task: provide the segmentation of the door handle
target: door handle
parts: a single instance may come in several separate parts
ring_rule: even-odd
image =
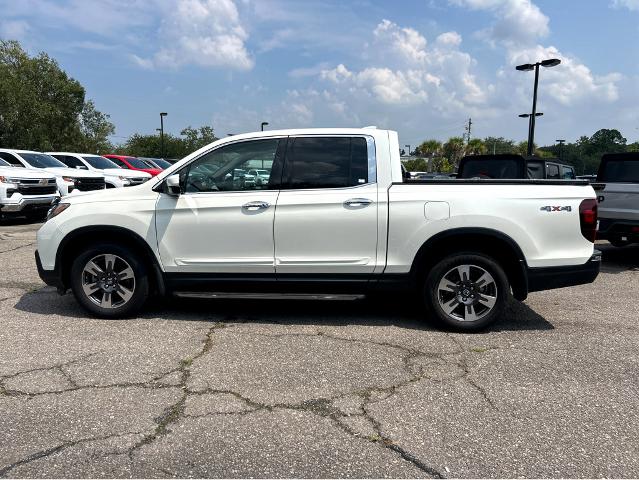
[[[253,201],[242,205],[242,209],[248,211],[255,211],[262,210],[266,209],[270,207],[270,204],[268,202],[260,201]]]
[[[352,198],[345,201],[344,204],[345,207],[364,207],[369,205],[374,202],[373,201],[369,199],[363,198]]]

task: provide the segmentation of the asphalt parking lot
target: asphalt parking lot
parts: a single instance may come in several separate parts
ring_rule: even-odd
[[[616,250],[604,243],[604,269],[595,284],[532,294],[525,303],[512,302],[504,319],[488,332],[471,335],[438,331],[395,298],[355,302],[248,302],[173,300],[152,304],[141,317],[129,320],[88,319],[70,295],[62,297],[39,280],[33,258],[37,225],[5,221],[0,227],[0,477],[639,477],[639,246]]]

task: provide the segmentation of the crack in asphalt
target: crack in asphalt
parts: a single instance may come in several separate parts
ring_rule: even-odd
[[[154,419],[156,426],[152,432],[148,432],[126,452],[132,461],[135,451],[170,433],[170,426],[183,418],[197,418],[214,415],[246,415],[262,410],[272,411],[279,409],[305,411],[330,420],[335,426],[349,435],[359,439],[365,439],[393,452],[428,475],[437,478],[444,478],[444,474],[401,446],[384,434],[382,425],[371,413],[368,407],[377,402],[388,399],[404,387],[422,380],[441,381],[462,379],[474,387],[486,403],[493,409],[498,409],[483,387],[469,377],[471,371],[465,356],[460,360],[444,358],[450,356],[467,355],[471,352],[453,337],[449,337],[458,348],[442,353],[427,352],[397,344],[366,339],[340,337],[320,331],[315,333],[288,333],[274,334],[247,332],[234,332],[240,335],[252,335],[272,337],[323,337],[335,341],[369,344],[378,347],[391,348],[402,352],[402,367],[408,375],[408,379],[386,387],[374,386],[325,398],[310,399],[296,404],[284,403],[267,404],[258,402],[231,390],[206,389],[200,391],[188,389],[188,381],[191,375],[191,365],[213,348],[214,332],[228,325],[218,321],[207,330],[200,349],[195,355],[181,360],[179,365],[144,382],[126,382],[104,385],[79,385],[68,372],[66,368],[100,353],[92,353],[76,359],[49,367],[31,369],[0,377],[0,395],[32,397],[49,394],[57,394],[87,389],[100,389],[138,387],[151,389],[166,388],[179,388],[183,391],[178,400],[165,408],[161,415]],[[4,382],[9,379],[30,373],[44,371],[59,371],[70,384],[71,388],[32,393],[7,389]],[[185,413],[187,397],[209,394],[230,394],[245,403],[247,410],[233,412],[218,412],[194,415]],[[422,357],[437,359],[460,368],[463,374],[442,380],[432,379],[424,372],[424,368],[412,362]],[[83,442],[93,441],[100,438],[92,438],[69,442],[31,455],[0,470],[0,476],[19,465],[50,455]],[[345,413],[332,403],[347,396],[360,397],[359,413]],[[353,416],[363,417],[376,434],[364,436],[346,423],[344,419]],[[180,373],[180,381],[175,385],[158,383],[165,377],[176,373]],[[144,432],[135,432],[141,436]]]
[[[1,251],[0,250],[0,255],[3,254],[11,252],[24,248],[33,246],[37,243],[35,242],[32,243],[24,244],[16,247]],[[4,240],[4,238],[0,238],[0,240]]]
[[[112,438],[118,438],[130,435],[138,435],[142,432],[125,432],[127,433],[114,434],[103,436],[83,438],[76,440],[63,443],[54,447],[36,452],[4,467],[0,467],[0,477],[5,477],[10,472],[16,468],[42,458],[47,457],[72,447],[82,444],[98,441],[108,440]]]

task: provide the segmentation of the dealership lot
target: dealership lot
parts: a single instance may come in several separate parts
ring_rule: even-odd
[[[616,250],[604,243],[604,269],[595,284],[532,294],[524,304],[512,302],[504,319],[488,332],[472,335],[443,332],[422,321],[400,298],[361,302],[250,302],[170,300],[152,305],[141,317],[129,320],[89,319],[70,295],[62,297],[39,280],[33,259],[36,225],[19,222],[0,222],[0,433],[0,477],[80,476],[373,477],[543,477],[639,477],[639,246]]]

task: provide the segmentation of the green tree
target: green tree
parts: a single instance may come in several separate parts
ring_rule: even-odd
[[[214,129],[210,126],[203,126],[198,129],[194,129],[190,125],[181,131],[180,135],[184,137],[185,147],[188,152],[187,154],[199,149],[219,139],[214,135]]]
[[[69,76],[61,69],[56,61],[43,52],[32,58],[24,51],[18,42],[0,40],[0,146],[39,150],[82,150],[89,147],[99,148],[108,144],[108,137],[114,130],[107,116],[97,111],[92,102],[85,102],[85,90],[79,82]]]
[[[451,137],[443,146],[443,156],[447,158],[450,163],[456,167],[458,166],[460,159],[464,156],[465,152],[465,146],[462,137]]]
[[[407,171],[412,172],[418,171],[422,172],[426,172],[428,168],[428,161],[422,158],[418,158],[416,159],[412,159],[404,161],[403,163]]]
[[[181,159],[196,150],[217,140],[214,134],[213,128],[209,126],[203,126],[197,129],[193,128],[189,126],[181,131],[181,138],[167,133],[164,134],[164,158],[170,158]],[[162,157],[162,149],[160,135],[144,135],[136,133],[129,137],[125,143],[116,149],[118,153],[135,156],[157,158]]]
[[[505,139],[504,137],[486,137],[483,141],[487,149],[487,153],[502,154],[509,154],[516,153],[517,151],[514,141]]]
[[[449,173],[454,172],[455,166],[444,157],[438,157],[433,159],[433,168],[435,172]]]
[[[487,153],[487,147],[485,143],[481,139],[477,138],[472,138],[468,143],[466,147],[466,155],[479,155]]]
[[[421,144],[415,149],[415,154],[420,156],[431,157],[437,156],[441,154],[442,148],[442,144],[439,140],[431,139],[426,141]]]

